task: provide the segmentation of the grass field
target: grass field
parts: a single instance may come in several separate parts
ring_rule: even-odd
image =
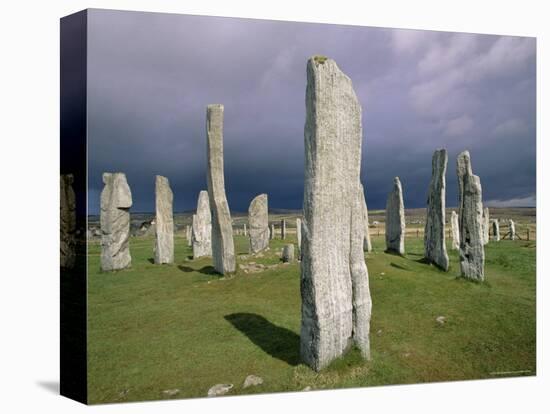
[[[235,386],[228,395],[303,390],[306,386],[316,389],[503,377],[536,374],[535,283],[535,241],[511,241],[491,242],[486,248],[486,283],[478,284],[459,279],[458,254],[450,250],[451,268],[448,274],[422,262],[422,238],[406,239],[407,256],[401,257],[384,253],[383,237],[373,237],[374,252],[366,255],[373,303],[371,330],[372,361],[364,362],[354,350],[318,374],[299,362],[300,311],[299,264],[282,265],[277,255],[285,242],[272,239],[270,252],[258,258],[239,258],[238,263],[280,264],[275,268],[246,275],[241,269],[229,279],[213,273],[210,259],[190,260],[191,250],[183,238],[176,237],[176,264],[159,266],[152,264],[153,239],[131,238],[132,268],[114,273],[100,273],[99,268],[100,245],[96,242],[90,243],[88,290],[88,382],[90,403],[194,397],[204,397],[212,385],[231,382]],[[250,373],[264,378],[263,385],[242,389],[243,381]],[[244,236],[235,236],[237,255],[248,254],[248,242]],[[176,389],[180,391],[170,397],[163,391]],[[435,320],[438,316],[446,317],[443,325]]]

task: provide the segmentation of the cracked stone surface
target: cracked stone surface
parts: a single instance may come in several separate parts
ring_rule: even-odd
[[[72,174],[62,174],[60,177],[60,267],[70,269],[74,267],[76,258],[76,199],[73,187],[74,178]]]
[[[250,204],[248,211],[249,232],[250,252],[254,254],[269,248],[269,231],[268,208],[268,198],[267,194],[260,194],[254,198]]]
[[[405,248],[404,244],[405,234],[405,217],[402,190],[402,186],[399,177],[395,177],[393,183],[392,191],[389,193],[386,205],[386,232],[385,236],[386,242],[386,250],[401,255],[405,255]]]
[[[155,187],[156,209],[155,224],[155,239],[154,260],[156,264],[170,264],[174,262],[174,230],[173,207],[173,194],[169,184],[169,180],[165,177],[157,175]]]
[[[202,190],[199,194],[197,205],[196,213],[193,217],[192,228],[192,236],[193,258],[195,259],[206,256],[212,256],[212,244],[211,242],[212,226],[211,212],[208,191]]]

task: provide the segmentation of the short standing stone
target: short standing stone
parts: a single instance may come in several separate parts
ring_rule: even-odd
[[[369,226],[368,208],[367,206],[366,199],[364,193],[364,189],[362,185],[360,185],[360,194],[363,211],[364,236],[363,250],[367,252],[372,252],[372,245],[370,237]]]
[[[173,194],[167,178],[157,174],[155,186],[156,210],[155,224],[156,232],[156,236],[154,260],[156,264],[170,264],[174,262],[174,230],[173,207]]]
[[[74,267],[76,256],[76,200],[75,193],[72,186],[74,179],[72,174],[60,175],[60,267],[70,269]]]
[[[432,176],[429,188],[427,213],[424,238],[425,258],[428,262],[433,263],[446,272],[449,266],[449,260],[446,249],[445,238],[445,188],[446,186],[445,177],[447,166],[447,151],[444,149],[439,149],[434,152],[432,160]]]
[[[515,224],[513,220],[511,219],[509,219],[509,230],[510,240],[514,240],[516,239],[516,235]]]
[[[269,232],[268,209],[268,198],[267,194],[260,194],[254,198],[250,204],[248,211],[248,220],[250,228],[249,232],[250,248],[250,252],[254,254],[269,248]]]
[[[233,387],[233,384],[216,384],[208,390],[207,397],[212,397],[224,395],[228,393]]]
[[[302,223],[300,218],[297,218],[296,221],[296,227],[297,245],[298,255],[298,259],[301,260],[301,250],[302,252],[301,243],[302,239],[301,235],[302,233],[301,231]]]
[[[101,269],[104,271],[109,271],[127,268],[131,265],[131,258],[129,248],[130,226],[130,215],[129,210],[132,205],[132,196],[124,173],[103,173],[104,188],[101,194],[101,200],[100,223],[102,236],[101,243],[102,248],[101,255]]]
[[[282,257],[282,261],[286,263],[289,263],[294,261],[294,245],[292,244],[286,244],[283,248]]]
[[[212,233],[211,214],[208,192],[203,189],[199,194],[197,205],[196,213],[193,217],[192,232],[193,258],[195,259],[206,256],[212,256],[211,233]]]
[[[248,375],[245,379],[245,380],[242,387],[245,388],[247,388],[251,386],[257,386],[263,384],[263,380],[261,377],[254,375]]]
[[[482,221],[482,228],[483,244],[485,245],[489,243],[490,222],[489,208],[485,207],[483,210]]]
[[[460,246],[460,240],[459,221],[458,214],[454,211],[452,211],[450,220],[451,228],[452,249],[455,250],[459,250]]]
[[[224,180],[223,141],[223,117],[224,109],[223,105],[208,105],[206,126],[207,134],[207,177],[209,198],[212,215],[212,251],[214,268],[219,273],[224,274],[234,272],[236,266],[231,215],[226,196]]]
[[[499,221],[498,219],[494,219],[493,221],[492,219],[492,229],[493,239],[496,241],[500,241],[500,232]]]
[[[188,225],[186,225],[186,236],[187,244],[188,246],[192,246],[192,226]]]
[[[397,253],[401,255],[405,254],[404,240],[405,238],[405,218],[402,191],[402,186],[399,177],[395,177],[394,180],[392,190],[388,196],[386,207],[386,232],[385,236],[386,242],[386,251]]]
[[[274,239],[275,237],[275,226],[273,223],[271,226],[270,237],[270,239]]]
[[[245,224],[243,224],[243,235],[246,236],[248,235],[247,230],[247,225]]]
[[[283,239],[283,241],[286,237],[286,221],[287,220],[283,219],[281,221],[281,239]]]
[[[363,247],[364,231],[363,212],[360,197],[360,176],[362,134],[361,117],[361,107],[353,89],[351,81],[338,67],[333,60],[322,57],[315,57],[308,60],[307,71],[305,142],[305,176],[302,233],[301,291],[302,309],[300,343],[302,360],[313,369],[318,371],[340,356],[354,344],[359,348],[364,358],[370,358],[369,331],[370,327],[371,301]]]

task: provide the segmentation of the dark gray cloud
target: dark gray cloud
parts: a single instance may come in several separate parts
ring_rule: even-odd
[[[401,176],[407,208],[424,206],[433,150],[444,146],[449,152],[447,205],[454,206],[456,198],[455,160],[458,153],[466,148],[471,152],[474,171],[482,180],[485,201],[494,205],[533,204],[535,197],[535,94],[535,39],[529,38],[452,33],[145,13],[92,10],[89,15],[88,60],[88,107],[90,211],[97,213],[102,171],[125,171],[134,195],[134,211],[152,211],[154,203],[154,174],[167,175],[175,192],[175,207],[177,211],[194,209],[198,192],[206,187],[205,105],[218,102],[225,105],[224,141],[226,186],[231,209],[245,212],[251,199],[260,192],[268,192],[272,208],[301,208],[303,191],[303,131],[305,115],[305,70],[307,58],[318,53],[332,57],[353,82],[363,108],[363,143],[362,176],[370,209],[383,207],[394,176]]]

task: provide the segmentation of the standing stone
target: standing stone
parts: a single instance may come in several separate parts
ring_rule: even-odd
[[[186,225],[186,236],[187,244],[188,246],[192,246],[192,226],[188,225]]]
[[[156,240],[154,253],[154,259],[156,264],[170,264],[174,262],[174,230],[173,207],[173,194],[167,178],[157,174],[155,187],[156,207],[155,228],[156,226]]]
[[[76,200],[75,193],[72,186],[74,179],[72,174],[60,175],[60,267],[70,269],[74,267],[76,258]]]
[[[236,264],[234,247],[232,223],[229,206],[226,197],[224,178],[223,139],[223,117],[224,109],[223,105],[215,104],[217,105],[208,105],[207,110],[206,133],[207,131],[207,172],[208,190],[210,205],[212,216],[212,251],[214,267],[217,272],[223,274],[234,272]]]
[[[369,226],[368,210],[366,202],[366,198],[365,198],[363,185],[360,185],[360,193],[361,201],[363,212],[364,238],[363,245],[363,250],[367,252],[372,252],[372,245],[370,237]]]
[[[129,210],[132,205],[132,196],[124,173],[103,173],[103,182],[105,186],[101,194],[100,226],[102,235],[101,240],[102,251],[101,252],[101,271],[109,271],[123,269],[131,266],[131,258],[129,249],[130,227],[130,215]]]
[[[459,184],[459,189],[462,188],[459,200],[463,203],[459,207],[460,239],[460,263],[461,275],[466,278],[477,281],[484,281],[484,256],[482,218],[483,214],[482,197],[482,190],[479,177],[473,175],[470,162],[470,157],[468,151],[465,151],[459,155],[457,163],[457,173]]]
[[[509,219],[509,228],[510,240],[515,240],[516,238],[515,224],[513,220],[511,219]]]
[[[392,190],[388,196],[386,207],[386,221],[385,226],[386,251],[396,253],[401,255],[405,254],[404,242],[405,234],[405,218],[402,191],[402,186],[399,177],[395,177]]]
[[[296,221],[296,229],[297,245],[298,255],[298,259],[301,260],[301,255],[302,249],[301,245],[302,237],[302,232],[301,230],[302,222],[300,218],[297,218]]]
[[[485,245],[489,243],[490,222],[489,210],[488,206],[483,209],[482,222],[482,228],[483,244]]]
[[[254,198],[250,204],[248,211],[248,220],[250,228],[249,232],[250,248],[250,253],[257,253],[264,250],[269,247],[269,232],[268,209],[268,198],[267,194],[261,194]]]
[[[281,239],[283,239],[283,241],[286,237],[286,221],[287,220],[283,219],[281,221]]]
[[[305,176],[302,235],[301,290],[302,303],[301,344],[301,357],[306,364],[318,371],[340,356],[354,344],[360,349],[364,358],[370,358],[369,330],[370,326],[371,302],[367,269],[363,249],[364,231],[359,179],[362,141],[361,108],[349,78],[341,72],[333,60],[322,57],[315,57],[308,60],[307,73],[305,140]]]
[[[285,263],[290,263],[294,261],[294,245],[292,244],[286,244],[283,249],[282,254],[282,261]]]
[[[451,227],[452,245],[452,249],[455,250],[459,250],[460,246],[460,238],[459,223],[459,219],[458,214],[454,211],[452,211],[451,216]]]
[[[494,219],[493,221],[492,219],[492,227],[493,239],[496,241],[500,241],[500,234],[499,221],[498,219]]]
[[[196,213],[193,217],[192,234],[193,258],[195,259],[206,256],[212,256],[212,250],[211,237],[212,231],[211,214],[208,191],[202,190],[199,194],[197,205]]]
[[[245,236],[249,235],[247,233],[247,225],[245,224],[243,224],[243,235]]]
[[[275,237],[275,226],[273,223],[271,226],[270,237],[270,239],[274,239]]]
[[[432,175],[429,187],[427,213],[425,228],[424,241],[425,251],[424,255],[428,262],[432,263],[439,267],[444,271],[448,271],[449,265],[449,260],[446,249],[445,236],[445,194],[446,182],[445,177],[448,158],[446,149],[439,149],[434,152],[432,160]]]

